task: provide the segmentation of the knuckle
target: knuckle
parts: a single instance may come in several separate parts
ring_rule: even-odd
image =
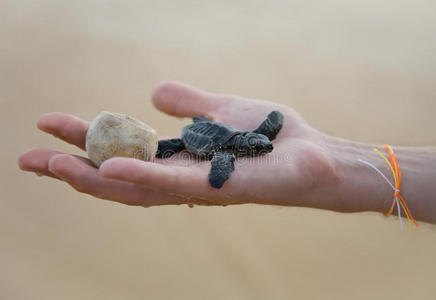
[[[71,182],[72,187],[77,191],[81,193],[86,193],[88,192],[88,188],[86,182],[83,181],[79,179],[77,180],[73,180],[75,181]]]
[[[77,191],[81,193],[87,193],[88,190],[87,189],[86,185],[82,183],[79,182],[77,183],[72,184],[73,188]]]
[[[87,175],[82,172],[78,172],[71,181],[70,183],[75,190],[82,193],[89,193],[89,184],[87,183],[86,176]]]

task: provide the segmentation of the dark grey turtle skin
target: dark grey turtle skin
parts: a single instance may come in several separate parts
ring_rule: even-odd
[[[250,132],[246,132],[240,131],[229,125],[223,123],[215,122],[204,116],[197,116],[192,119],[194,123],[183,128],[181,138],[177,139],[163,140],[159,141],[158,150],[156,156],[158,158],[166,158],[185,149],[201,158],[205,158],[211,160],[211,169],[209,175],[209,181],[211,186],[218,189],[222,187],[225,182],[230,176],[234,168],[234,160],[236,157],[249,156],[256,156],[268,153],[273,150],[273,146],[271,142],[276,136],[282,127],[283,121],[283,115],[277,111],[273,111],[267,117],[256,129]]]

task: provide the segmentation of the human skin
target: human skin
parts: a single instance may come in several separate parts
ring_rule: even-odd
[[[211,162],[197,160],[185,152],[178,153],[168,159],[159,159],[149,162],[128,158],[113,158],[106,161],[97,170],[87,158],[70,155],[47,149],[30,149],[21,154],[18,160],[19,166],[22,170],[34,172],[65,181],[78,191],[103,199],[111,200],[130,205],[149,206],[176,204],[219,205],[253,203],[271,205],[314,207],[342,212],[387,211],[392,203],[393,190],[374,170],[358,162],[359,158],[371,162],[385,174],[389,176],[388,166],[372,149],[375,145],[364,144],[329,136],[313,128],[296,112],[288,106],[231,95],[214,94],[177,82],[164,82],[157,86],[152,95],[152,101],[156,108],[170,115],[180,117],[207,116],[215,121],[227,123],[241,130],[250,131],[256,128],[272,110],[279,110],[284,116],[283,126],[273,143],[274,149],[271,153],[258,157],[239,158],[235,162],[235,171],[221,189],[213,189],[207,180]],[[418,220],[436,224],[436,202],[432,196],[436,191],[436,147],[419,148],[393,147],[404,178],[401,193],[406,200],[413,215]],[[89,122],[68,114],[54,112],[43,115],[37,124],[38,128],[84,150]]]

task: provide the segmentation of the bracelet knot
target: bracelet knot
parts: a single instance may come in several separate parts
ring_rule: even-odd
[[[393,198],[393,202],[389,210],[384,214],[388,217],[391,213],[396,205],[398,210],[398,215],[402,229],[403,225],[401,215],[401,208],[402,208],[409,222],[410,228],[413,232],[412,222],[417,226],[418,226],[409,209],[404,199],[400,193],[400,188],[402,179],[402,175],[399,166],[398,162],[394,154],[393,150],[391,146],[387,144],[383,145],[386,149],[388,153],[389,159],[384,155],[376,148],[372,149],[378,153],[381,158],[387,163],[389,167],[392,172],[394,183],[392,183],[377,167],[370,163],[359,158],[358,161],[365,164],[373,169],[382,176],[391,187],[394,192]]]

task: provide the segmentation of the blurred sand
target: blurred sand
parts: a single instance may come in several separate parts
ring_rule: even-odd
[[[127,113],[151,124],[163,135],[176,135],[189,120],[180,120],[163,115],[152,107],[148,98],[154,85],[163,79],[178,79],[209,90],[266,99],[292,105],[314,126],[327,133],[366,142],[408,145],[435,145],[436,79],[436,5],[434,1],[340,1],[234,1],[37,1],[2,0],[0,4],[0,124],[3,131],[1,164],[3,172],[0,182],[0,299],[351,299],[436,299],[436,226],[423,224],[415,233],[401,232],[397,220],[374,214],[340,214],[309,209],[269,207],[250,205],[222,208],[159,207],[147,209],[128,207],[77,193],[63,183],[19,171],[16,164],[17,155],[28,147],[45,147],[76,153],[80,151],[36,130],[35,121],[46,111],[65,111],[90,120],[103,109]]]

